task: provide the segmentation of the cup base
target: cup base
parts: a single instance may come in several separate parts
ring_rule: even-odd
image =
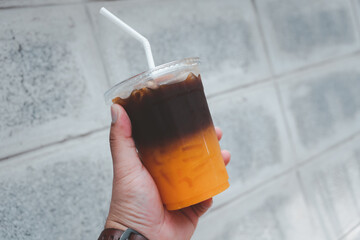
[[[174,203],[165,204],[167,210],[176,210],[180,209],[199,203],[208,199],[222,192],[227,189],[230,185],[228,181],[225,182],[225,183],[218,186],[212,189],[211,190],[197,196],[180,202]]]

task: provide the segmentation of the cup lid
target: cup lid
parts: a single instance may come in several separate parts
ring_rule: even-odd
[[[186,69],[187,70],[195,67],[199,65],[200,61],[198,57],[194,57],[190,58],[185,58],[181,60],[174,61],[160,65],[154,68],[136,75],[118,83],[109,89],[104,95],[106,103],[111,104],[113,99],[117,97],[126,98],[130,95],[132,91],[136,89],[140,89],[147,86],[147,81],[154,81],[155,84],[161,85],[178,81],[185,80],[186,76],[184,78],[184,72],[187,73]]]

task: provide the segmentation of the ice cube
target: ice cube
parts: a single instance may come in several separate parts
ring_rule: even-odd
[[[193,81],[197,80],[197,79],[196,75],[191,72],[192,73],[189,73],[186,79],[186,81]]]
[[[113,99],[112,102],[116,104],[118,104],[122,106],[124,106],[126,102],[125,100],[119,97],[117,97]]]
[[[155,82],[156,81],[150,80],[148,81],[147,81],[145,85],[147,85],[145,86],[151,89],[156,89],[160,86]]]
[[[144,93],[143,93],[142,89],[138,90],[134,90],[131,94],[131,98],[132,96],[133,100],[137,101],[141,101],[143,97]]]

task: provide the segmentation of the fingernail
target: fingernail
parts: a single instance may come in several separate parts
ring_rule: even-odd
[[[111,107],[111,111],[112,123],[116,123],[118,116],[117,110],[115,105],[114,103]]]

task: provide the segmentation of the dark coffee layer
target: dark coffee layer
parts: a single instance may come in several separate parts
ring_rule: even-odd
[[[145,87],[139,90],[134,90],[127,99],[115,98],[112,102],[122,105],[128,114],[132,124],[132,132],[136,145],[146,147],[150,146],[163,145],[171,141],[182,138],[210,126],[212,122],[207,103],[204,93],[200,75],[197,77],[192,73],[183,81],[170,84],[161,85],[154,89]]]

